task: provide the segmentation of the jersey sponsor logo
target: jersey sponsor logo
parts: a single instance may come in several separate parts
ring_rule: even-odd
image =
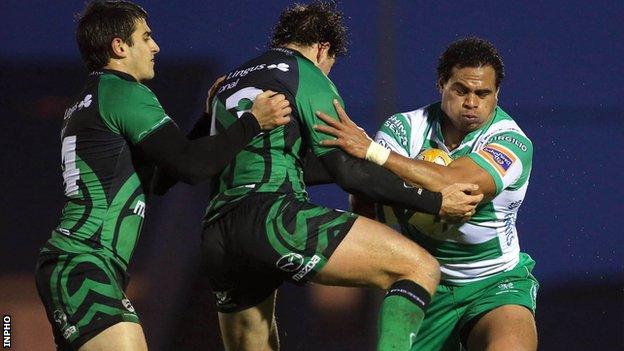
[[[75,112],[83,108],[87,108],[91,105],[92,101],[92,94],[87,94],[83,99],[82,101],[76,103],[71,107],[66,110],[64,114],[64,119],[66,119],[70,118],[73,114]]]
[[[277,64],[272,64],[266,67],[270,70],[273,69],[277,69],[283,72],[288,72],[289,70],[289,65],[285,63],[281,63]]]
[[[289,72],[289,65],[285,63],[281,63],[273,64],[268,65],[264,63],[257,65],[253,66],[231,72],[227,75],[226,80],[229,80],[235,78],[240,78],[244,77],[249,74],[256,71],[260,71],[266,69],[272,70],[273,69],[277,69],[283,72]]]
[[[515,286],[513,282],[512,283],[509,279],[505,279],[502,283],[497,286],[497,287],[499,291],[494,294],[497,295],[508,293],[515,293],[519,292],[518,287]]]
[[[228,84],[224,84],[218,89],[217,94],[219,94],[225,91],[236,87],[238,84],[240,80],[240,79],[235,80],[237,81],[226,83]]]
[[[304,261],[304,257],[300,254],[291,252],[282,256],[276,263],[276,267],[284,271],[288,272],[292,272],[298,270],[303,265]]]
[[[407,132],[405,127],[400,119],[396,116],[392,116],[384,123],[384,127],[388,128],[392,133],[392,134],[397,140],[402,147],[407,148],[408,143]]]
[[[292,279],[298,282],[299,281],[303,278],[321,261],[320,257],[316,255],[314,255],[308,262],[297,274],[293,275]]]
[[[518,208],[522,204],[523,200],[518,200],[510,203],[507,208],[510,210],[512,210]]]
[[[405,182],[403,182],[403,187],[407,189],[410,189],[417,188],[417,193],[418,195],[422,195],[423,189],[407,183]]]
[[[61,330],[65,328],[67,325],[67,318],[66,314],[62,311],[57,309],[53,313],[53,318],[55,322]]]
[[[71,235],[71,232],[68,230],[64,228],[58,227],[57,227],[56,231],[64,235],[69,236]]]
[[[218,306],[223,307],[230,302],[232,298],[229,293],[229,291],[215,291],[214,294],[215,294],[216,302]]]
[[[125,298],[121,300],[122,304],[129,312],[134,313],[135,313],[135,309],[134,308],[129,300],[130,299]]]
[[[76,327],[72,325],[63,332],[63,336],[65,339],[69,339],[77,330],[77,328]]]
[[[477,152],[489,163],[493,166],[501,176],[504,176],[508,170],[513,164],[516,160],[516,158],[512,152],[508,149],[498,144],[488,144],[482,149]]]
[[[144,218],[145,214],[146,204],[142,201],[138,200],[135,206],[133,211],[134,213],[142,218]]]
[[[515,145],[521,150],[525,152],[528,150],[527,146],[522,142],[515,138],[507,135],[498,135],[500,136],[496,136],[491,140],[496,141],[503,141],[511,143]]]
[[[68,324],[68,319],[66,314],[62,311],[57,309],[53,313],[53,318],[58,327],[62,334],[65,339],[69,339],[78,329],[74,326]]]
[[[279,48],[280,47],[276,48],[272,48],[271,50],[281,52],[286,54],[290,56],[291,56],[295,53],[294,52],[288,49],[284,48]]]
[[[504,235],[505,233],[505,242],[509,248],[512,245],[516,237],[516,229],[515,225],[517,216],[517,211],[507,213],[504,217],[505,230]]]

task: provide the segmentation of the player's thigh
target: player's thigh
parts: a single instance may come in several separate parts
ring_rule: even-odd
[[[528,308],[518,305],[505,305],[494,309],[482,316],[472,329],[468,337],[468,350],[472,351],[487,350],[526,351],[532,351],[537,349],[537,332],[534,317],[532,313]]]
[[[274,316],[276,296],[276,291],[258,305],[240,311],[228,313],[219,312],[219,322],[223,340],[226,350],[269,350],[277,348],[277,330],[274,321]],[[272,331],[276,335],[271,335]]]
[[[371,286],[386,289],[398,279],[404,278],[416,280],[433,292],[439,280],[439,267],[437,262],[426,250],[390,228],[380,223],[364,217],[359,217],[331,256],[328,262],[324,267],[312,280],[320,284],[354,286]]]
[[[142,328],[140,324],[131,322],[121,322],[107,328],[85,343],[78,351],[142,351],[147,350],[147,346]]]

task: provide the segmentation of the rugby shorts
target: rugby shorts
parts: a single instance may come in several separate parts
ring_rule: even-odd
[[[310,203],[305,196],[298,194],[257,193],[246,196],[233,208],[217,219],[203,224],[202,247],[203,265],[212,290],[216,298],[217,307],[220,312],[237,312],[257,305],[267,298],[285,281],[302,285],[323,268],[336,248],[351,228],[358,215],[347,212],[327,208]]]

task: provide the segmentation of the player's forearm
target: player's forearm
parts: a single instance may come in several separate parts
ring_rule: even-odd
[[[313,150],[308,150],[303,160],[303,169],[304,183],[308,186],[333,183],[335,178],[329,173],[324,165],[312,151]]]
[[[351,157],[339,149],[321,157],[321,161],[325,164],[326,168],[333,176],[336,183],[349,193],[365,196],[376,202],[394,206],[413,209],[418,211],[438,215],[443,198],[439,192],[431,192],[423,189],[406,186],[402,179],[387,170],[372,163]]]
[[[208,179],[216,175],[260,132],[260,128],[254,116],[250,114],[245,114],[220,135],[204,137],[189,141],[175,126],[165,126],[138,144],[139,148],[155,161],[156,165],[160,167],[171,176],[191,184],[195,184]]]
[[[439,191],[457,182],[454,171],[442,166],[429,162],[411,159],[392,152],[383,166],[407,182],[414,185],[421,187],[430,191]]]

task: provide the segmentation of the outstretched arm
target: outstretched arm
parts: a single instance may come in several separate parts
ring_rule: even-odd
[[[336,183],[346,191],[350,193],[367,197],[377,202],[400,207],[408,208],[436,215],[439,214],[443,195],[437,192],[431,192],[423,189],[410,186],[397,176],[380,166],[353,157],[340,150],[335,150],[320,157],[327,170],[333,177]],[[462,215],[471,210],[467,208]]]
[[[171,178],[178,179],[191,184],[195,184],[208,179],[219,173],[231,160],[240,151],[257,135],[263,130],[269,130],[289,122],[291,109],[284,95],[267,90],[256,97],[251,113],[245,113],[231,126],[221,134],[214,136],[198,136],[204,134],[201,129],[205,127],[205,121],[209,120],[209,116],[204,116],[202,120],[198,123],[199,129],[196,134],[191,133],[191,137],[198,137],[193,140],[188,140],[172,122],[163,126],[136,145],[140,150],[153,160],[159,168]],[[173,182],[165,177],[159,176],[154,188],[156,193],[164,193]]]

